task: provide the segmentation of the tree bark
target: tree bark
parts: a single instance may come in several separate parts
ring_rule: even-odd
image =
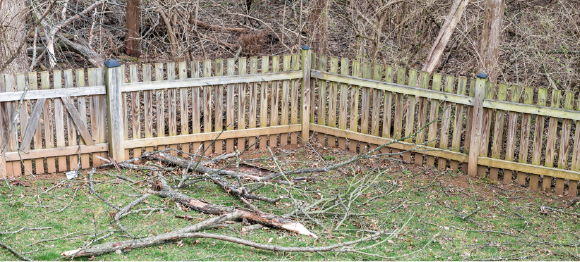
[[[140,0],[127,0],[126,19],[127,34],[126,39],[126,51],[129,56],[138,57],[140,56],[139,36],[140,22]]]
[[[23,73],[28,71],[28,65],[26,49],[22,47],[18,53],[19,46],[26,40],[26,26],[27,10],[25,0],[13,0],[7,1],[0,1],[0,61],[6,61],[14,55],[16,55],[16,57],[0,74],[10,74]]]
[[[485,18],[480,45],[480,55],[481,62],[479,66],[480,71],[489,75],[489,81],[496,83],[499,72],[499,49],[501,37],[502,24],[505,5],[503,0],[486,0],[485,11]]]
[[[426,59],[422,70],[428,72],[432,74],[439,64],[442,55],[444,50],[460,19],[465,10],[469,0],[454,0],[452,7],[449,13],[443,26],[440,30],[438,35]]]
[[[326,55],[327,51],[327,41],[328,35],[327,31],[328,23],[327,24],[329,0],[316,0],[313,8],[311,13],[309,17],[309,31],[313,52],[319,55]]]

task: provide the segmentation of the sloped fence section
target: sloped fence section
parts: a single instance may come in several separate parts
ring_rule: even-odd
[[[0,177],[16,177],[26,174],[45,174],[99,166],[105,163],[101,158],[110,158],[120,161],[140,156],[143,152],[171,148],[173,154],[202,152],[206,154],[232,152],[236,149],[276,147],[300,143],[309,138],[327,146],[336,146],[356,152],[395,140],[384,153],[404,151],[402,158],[405,162],[462,170],[473,176],[488,174],[491,179],[522,184],[534,189],[555,190],[555,194],[575,196],[580,178],[580,144],[578,97],[576,93],[490,83],[483,78],[472,79],[434,74],[381,65],[315,55],[306,48],[301,55],[269,56],[197,62],[164,63],[123,66],[111,60],[102,68],[56,71],[2,76],[0,83],[0,145],[5,145],[0,158]]]

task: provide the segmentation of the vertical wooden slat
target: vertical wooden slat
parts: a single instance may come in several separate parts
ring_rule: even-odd
[[[506,151],[505,160],[510,161],[514,161],[516,135],[518,124],[517,117],[518,119],[518,113],[509,111],[508,116],[508,126],[506,136],[506,145],[505,149]],[[521,87],[517,86],[511,86],[512,93],[511,91],[511,97],[510,101],[516,103],[520,101],[522,91]],[[504,183],[511,183],[512,180],[512,176],[517,173],[514,171],[504,170]]]
[[[557,131],[558,119],[550,116],[548,131],[548,135],[546,143],[545,160],[545,167],[553,167],[555,151],[555,145],[557,137]],[[559,90],[552,90],[551,105],[552,108],[560,108],[561,93]],[[545,191],[549,191],[551,189],[552,177],[544,176],[542,189]]]
[[[191,106],[192,110],[192,119],[191,117],[192,128],[191,133],[196,134],[201,132],[201,110],[200,87],[193,87],[192,90]],[[202,70],[199,61],[192,61],[190,66],[191,68],[191,78],[199,78]],[[200,142],[194,142],[192,145],[192,153],[198,152],[198,154],[203,154],[200,148],[201,144]]]
[[[480,146],[479,150],[480,150],[479,156],[487,157],[489,152],[490,132],[491,128],[492,110],[490,109],[483,109],[483,120],[480,141]],[[485,97],[485,99],[493,99],[495,88],[495,83],[491,82],[487,82]],[[478,175],[485,175],[487,168],[486,166],[478,166]]]
[[[496,110],[495,115],[495,121],[493,130],[493,134],[491,138],[492,142],[491,155],[492,158],[500,159],[501,153],[502,148],[503,150],[504,125],[505,111],[500,110]],[[508,86],[505,84],[499,84],[497,96],[497,100],[504,101],[507,99],[507,92]],[[497,181],[499,168],[490,168],[490,178]]]
[[[470,143],[469,158],[468,171],[468,175],[474,177],[478,174],[478,170],[477,159],[480,152],[479,148],[482,141],[481,138],[483,132],[484,112],[483,103],[486,92],[486,78],[477,78],[475,86],[475,90],[472,121],[467,125],[471,125],[471,133],[470,140],[465,140]]]
[[[91,131],[91,135],[96,143],[102,143],[103,141],[100,135],[101,133],[100,129],[101,123],[101,112],[100,108],[105,106],[101,104],[101,95],[95,95],[90,97],[90,113]],[[94,68],[88,68],[88,86],[94,86],[98,84],[101,77],[100,73],[101,71]],[[104,162],[95,156],[98,156],[102,157],[106,154],[100,153],[93,153],[92,162],[94,167],[100,167]],[[41,80],[43,80],[42,75],[41,76]],[[49,135],[46,133],[46,137]],[[47,163],[49,162],[47,159]],[[49,168],[50,170],[50,163]],[[47,77],[48,80],[48,74]]]
[[[406,106],[406,112],[405,135],[406,139],[404,141],[409,143],[413,143],[413,137],[409,137],[413,132],[415,121],[415,112],[416,100],[415,96],[408,96]],[[409,73],[408,85],[414,87],[416,86],[417,82],[417,70],[411,69]],[[405,152],[403,155],[403,160],[407,162],[407,163],[411,163],[411,152]]]
[[[96,96],[98,97],[100,107],[98,109],[98,128],[97,128],[101,142],[104,143],[108,142],[107,128],[103,128],[107,125],[106,108],[107,104],[106,103],[106,99],[105,95]],[[97,85],[104,85],[104,72],[103,68],[96,68],[96,73],[95,77]],[[103,152],[99,154],[101,157],[106,158],[109,156],[107,152]]]
[[[392,116],[391,112],[392,112],[393,103],[392,101],[393,97],[393,93],[385,91],[383,93],[384,98],[383,107],[383,128],[382,137],[391,138],[393,134],[392,135],[391,131],[393,127]],[[387,66],[385,70],[385,82],[392,83],[393,81],[393,66]],[[381,153],[388,153],[389,148],[384,148]]]
[[[311,98],[311,80],[310,78],[312,50],[307,46],[303,46],[301,53],[301,66],[303,74],[301,83],[300,108],[301,134],[301,138],[303,143],[309,143],[310,137],[310,124]]]
[[[534,134],[534,142],[532,154],[532,165],[541,165],[542,149],[543,145],[544,135],[545,117],[540,115],[536,116],[536,122]],[[548,90],[544,88],[538,88],[537,105],[540,106],[546,106],[547,102],[547,94]],[[530,178],[529,188],[534,190],[538,188],[539,180],[539,176],[532,174]]]
[[[7,151],[17,151],[17,127],[13,126],[14,122],[14,117],[16,113],[16,108],[19,102],[6,102],[7,128],[6,127],[7,137],[7,148],[6,146]],[[13,161],[6,164],[7,172],[7,177],[17,177],[21,176],[21,168],[20,162]],[[12,92],[16,91],[13,75],[4,75],[5,87],[5,92]]]
[[[247,83],[238,84],[238,123],[237,130],[247,129],[246,122],[246,104],[247,100],[246,96],[247,90]],[[246,58],[241,56],[238,61],[238,69],[239,75],[246,75],[247,71]],[[246,148],[246,138],[242,137],[243,138],[238,138],[237,148],[240,152]]]
[[[257,123],[257,113],[258,95],[257,97],[258,90],[257,83],[251,83],[250,95],[249,108],[249,115],[248,117],[249,121],[248,128],[252,129],[256,127]],[[250,74],[257,74],[257,70],[258,66],[257,57],[250,57]],[[252,149],[257,148],[255,144],[257,139],[253,136],[248,138],[248,147]]]
[[[328,100],[327,95],[327,89],[328,81],[318,80],[318,103],[319,101],[318,108],[318,125],[326,125],[326,104]],[[321,55],[319,58],[318,70],[325,72],[327,71],[327,58],[325,55]],[[323,146],[325,145],[325,134],[321,133],[318,133],[317,141]]]
[[[290,104],[290,81],[285,79],[282,83],[282,98],[281,125],[287,125],[289,120]],[[283,58],[283,71],[291,71],[291,55],[285,55]],[[288,141],[288,133],[284,133],[280,135],[280,145],[283,146],[287,145]]]
[[[204,126],[203,132],[206,133],[212,132],[212,91],[213,91],[211,86],[204,86],[203,89],[203,114],[204,122],[203,126]],[[204,60],[203,65],[203,77],[210,77],[212,72],[211,67],[211,60]],[[204,147],[205,155],[209,155],[214,152],[210,147],[212,141],[204,142]]]
[[[55,106],[55,116],[56,144],[57,147],[66,147],[65,141],[64,118],[64,114],[62,102],[59,98],[54,100]],[[56,69],[53,73],[53,88],[58,89],[62,88],[62,71]],[[60,172],[67,171],[66,156],[57,156],[58,164],[58,171]]]
[[[421,129],[425,126],[427,115],[427,102],[426,98],[422,97],[418,99],[417,108],[418,109],[417,116],[416,128],[418,132],[416,138],[416,144],[423,144],[425,140],[426,129]],[[430,74],[427,72],[420,72],[420,88],[428,89],[429,84],[429,80]],[[415,153],[415,164],[423,165],[423,154]],[[442,138],[443,136],[443,129],[442,131]]]
[[[348,85],[343,83],[339,86],[341,86],[341,90],[339,106],[339,117],[338,121],[339,121],[338,125],[340,130],[346,130],[347,126],[348,99]],[[342,58],[341,60],[340,73],[343,75],[348,75],[349,71],[349,62],[347,58]],[[338,139],[339,147],[342,149],[346,149],[346,139],[339,137]]]
[[[215,99],[216,103],[215,110],[215,132],[219,132],[223,130],[223,126],[224,104],[223,100],[224,93],[224,89],[223,85],[218,85],[220,86],[214,87],[215,91]],[[223,76],[223,59],[216,59],[215,64],[215,76]],[[223,151],[223,139],[216,139],[214,152],[217,154],[221,154]]]
[[[78,96],[77,99],[78,110],[81,117],[82,122],[86,125],[88,126],[87,111],[86,97],[84,96]],[[76,79],[76,86],[80,88],[84,87],[86,86],[85,81],[85,73],[84,69],[77,69],[75,73]],[[81,168],[85,169],[90,167],[90,155],[88,154],[82,154],[81,157]],[[94,141],[94,136],[93,139]]]
[[[467,155],[470,152],[471,140],[473,117],[473,106],[469,106],[468,108],[467,106],[467,121],[466,125],[465,138],[464,151]],[[475,97],[475,91],[476,81],[477,80],[473,79],[470,81],[469,96],[471,97]],[[462,171],[465,173],[469,172],[468,171],[468,163],[464,163],[462,166]]]
[[[168,136],[177,136],[177,88],[169,88],[167,92],[168,102],[167,100],[168,110]],[[167,80],[175,80],[175,63],[170,61],[167,65]],[[178,148],[178,144],[173,144],[168,146],[175,150]],[[172,150],[170,155],[177,156],[177,151]]]
[[[123,161],[125,157],[124,146],[123,148],[124,138],[123,116],[122,107],[122,97],[121,87],[124,77],[122,73],[122,69],[120,66],[114,67],[107,67],[107,63],[105,63],[105,69],[104,81],[106,93],[107,122],[109,149],[109,154],[112,159],[118,162]]]
[[[132,115],[130,126],[131,124],[132,139],[141,139],[141,109],[139,92],[131,92],[131,117]],[[138,69],[138,65],[130,65],[129,72],[130,70],[129,82],[134,83],[139,82]],[[133,157],[141,157],[141,148],[133,148]]]
[[[560,137],[560,147],[558,164],[558,168],[563,169],[568,169],[568,153],[570,145],[571,120],[567,119],[564,119],[562,125]],[[574,93],[569,91],[565,92],[564,109],[569,110],[573,110],[573,103]],[[556,181],[555,191],[556,195],[564,195],[564,191],[565,181],[563,178],[557,178]]]
[[[191,102],[188,95],[190,88],[180,88],[179,92],[180,98],[180,135],[185,135],[189,134],[189,106]],[[178,76],[181,81],[187,79],[187,61],[183,61],[178,63]],[[181,146],[181,150],[187,153],[191,153],[190,144],[188,143],[182,143]]]
[[[41,149],[43,148],[42,144],[43,140],[42,133],[42,127],[39,123],[35,129],[34,140],[34,149]],[[29,86],[31,90],[37,90],[39,89],[37,76],[38,78],[37,72],[28,72],[28,80]],[[35,173],[40,175],[44,173],[44,162],[43,158],[38,158],[34,160],[35,164]],[[78,101],[84,101],[84,97],[78,97]],[[86,109],[84,112],[84,121],[86,124]],[[77,86],[81,87],[77,82]],[[84,78],[83,80],[83,87],[84,85]],[[40,117],[38,119],[40,122]],[[83,113],[83,111],[80,112]],[[80,115],[83,116],[83,114]],[[81,71],[83,70],[78,70]],[[88,165],[88,160],[87,163]]]
[[[405,106],[403,102],[403,94],[395,93],[394,96],[394,105],[395,111],[394,122],[393,135],[395,139],[402,139],[403,121],[404,108]],[[397,68],[397,83],[403,85],[406,83],[406,68]],[[398,153],[401,151],[397,149],[392,149],[392,153]]]
[[[260,127],[268,127],[268,100],[269,82],[260,82],[260,109],[259,107],[260,114]],[[261,69],[262,73],[269,73],[269,56],[262,56],[262,65]],[[260,142],[259,144],[260,150],[266,150],[267,148],[268,136],[260,136]]]
[[[299,124],[299,109],[300,105],[299,100],[300,99],[299,94],[299,88],[301,85],[301,81],[301,79],[293,80],[293,82],[291,93],[291,124]],[[292,56],[292,70],[300,70],[300,56],[301,55],[297,54]],[[291,144],[298,144],[298,133],[291,133]]]
[[[144,105],[143,104],[144,118],[144,132],[145,138],[152,138],[153,136],[153,91],[143,91]],[[145,64],[142,66],[143,76],[142,82],[150,82],[152,79],[152,68],[150,64]],[[148,147],[144,149],[149,152],[153,152],[153,147]]]
[[[123,122],[124,140],[128,140],[129,138],[129,107],[128,102],[127,100],[130,95],[129,93],[121,93],[122,99],[122,108]],[[125,65],[121,65],[121,83],[125,83],[126,81],[126,76]],[[129,149],[125,149],[124,152],[124,159],[128,160],[129,158],[130,160],[130,153]]]
[[[528,152],[529,144],[529,135],[531,127],[531,114],[522,114],[521,131],[521,138],[519,148],[520,146],[519,163],[527,163]],[[524,104],[533,104],[533,88],[526,87],[524,94]],[[526,174],[522,172],[517,172],[516,182],[522,185],[525,185]]]
[[[350,118],[350,130],[354,132],[358,132],[358,124],[359,114],[358,110],[359,104],[359,98],[360,86],[351,86],[350,107],[351,111]],[[352,61],[352,76],[356,77],[360,77],[361,66],[359,61]],[[353,152],[357,152],[357,141],[353,140],[349,140],[349,151]]]
[[[279,87],[280,81],[273,81],[272,84],[271,98],[270,107],[270,126],[277,126],[279,122],[279,115],[280,93]],[[272,56],[272,73],[280,73],[280,60],[279,56]],[[277,135],[270,135],[269,138],[271,148],[277,147],[278,143],[278,139]]]
[[[7,132],[9,125],[9,118],[7,114],[8,107],[9,103],[4,102],[0,104],[0,145],[5,145],[7,138]],[[8,172],[6,158],[6,154],[2,153],[0,155],[0,178],[4,179],[8,179]],[[5,75],[0,73],[0,93],[6,92],[5,85]]]
[[[166,124],[165,114],[164,89],[156,89],[155,92],[156,111],[156,115],[157,137],[165,137],[165,122]],[[155,81],[164,81],[164,74],[163,63],[155,63]],[[165,145],[158,145],[157,150],[161,150],[165,149]]]
[[[329,82],[328,106],[328,126],[331,127],[336,128],[337,118],[337,114],[338,92],[338,83],[334,82]],[[330,62],[330,73],[338,74],[338,61],[339,61],[337,57],[331,57]],[[336,147],[336,136],[327,136],[329,147]]]
[[[360,132],[364,134],[369,134],[370,114],[371,96],[370,98],[371,92],[370,88],[366,87],[361,87],[361,107],[360,111],[361,119],[361,123]],[[372,67],[370,63],[363,62],[361,67],[362,71],[362,77],[367,79],[371,79],[372,75]],[[365,149],[368,151],[369,144],[367,143],[360,142],[360,150],[362,153]]]
[[[20,116],[20,134],[19,139],[23,139],[21,138],[24,137],[24,131],[28,123],[29,116],[28,111],[29,105],[29,101],[23,100],[19,110]],[[25,91],[27,83],[26,82],[26,74],[17,74],[16,77],[17,91]],[[22,162],[24,169],[24,175],[32,174],[32,160],[23,160]],[[15,161],[14,168],[21,167],[21,163]],[[22,173],[22,169],[21,170]]]
[[[462,132],[464,120],[464,116],[465,108],[463,105],[457,104],[455,107],[455,114],[453,122],[454,128],[453,126],[452,146],[452,150],[458,152],[460,151],[461,143]],[[467,82],[467,77],[459,77],[458,80],[456,93],[461,95],[465,95],[466,88]],[[459,167],[459,162],[455,161],[450,161],[450,168],[457,171]],[[450,107],[444,110],[451,110]],[[466,140],[466,144],[469,144],[468,140]]]
[[[315,79],[311,79],[310,83],[311,83],[310,104],[311,104],[310,117],[310,121],[311,123],[315,123],[317,111],[313,109],[317,108],[316,103],[316,91],[315,93],[316,88],[319,84],[317,83],[322,80]],[[311,52],[310,64],[312,70],[318,68],[318,64],[319,62],[317,58],[317,55],[313,52]]]
[[[68,113],[65,113],[65,117],[67,120],[67,134],[68,146],[78,146],[77,140],[77,136],[76,131],[77,129],[71,117],[68,117]],[[64,70],[64,88],[74,88],[74,78],[72,70]],[[79,166],[79,162],[78,155],[74,154],[69,156],[69,170],[75,170]]]
[[[371,124],[371,135],[375,136],[379,136],[380,118],[380,109],[381,99],[383,95],[383,90],[372,89],[371,92],[372,101]],[[382,81],[384,69],[382,65],[375,64],[373,70],[373,79],[378,81]],[[371,145],[371,149],[375,149],[378,145]]]
[[[574,144],[572,150],[572,157],[571,170],[574,171],[579,171],[580,169],[580,121],[576,121],[575,125]],[[579,181],[575,180],[570,180],[569,183],[568,197],[576,197],[578,190],[577,191]],[[579,110],[580,108],[576,108],[576,110]],[[578,107],[580,107],[580,104],[578,104]]]
[[[226,112],[226,130],[234,130],[234,125],[235,121],[234,117],[235,115],[234,100],[234,84],[229,84],[227,87],[227,94],[226,92],[227,97],[226,101],[227,105]],[[232,58],[227,60],[227,76],[231,76],[235,74],[235,59]],[[234,139],[228,139],[226,142],[226,153],[234,152]]]
[[[446,102],[442,105],[443,114],[441,120],[441,135],[439,148],[443,149],[447,149],[449,144],[449,131],[451,123],[451,115],[452,111],[451,104],[452,103]],[[431,104],[430,121],[434,121],[439,115],[439,101],[433,100],[432,99]],[[433,146],[435,146],[436,142],[435,140],[437,135],[437,122],[433,122],[429,129],[429,134],[428,139]],[[453,76],[447,74],[446,81],[444,91],[448,93],[452,93],[454,88],[455,81]],[[438,91],[441,89],[441,80],[442,76],[439,74],[433,74],[433,80],[432,89]],[[443,158],[438,158],[438,168],[444,170],[446,169],[447,164],[447,160]],[[427,156],[427,163],[429,164],[431,156]],[[433,108],[435,105],[435,109]]]

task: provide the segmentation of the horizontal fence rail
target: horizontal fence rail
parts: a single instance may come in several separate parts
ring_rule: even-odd
[[[7,147],[0,157],[0,177],[16,177],[26,174],[41,174],[67,171],[104,165],[109,157],[118,161],[139,157],[143,152],[170,148],[173,155],[192,154],[198,151],[207,155],[249,148],[262,149],[299,143],[302,139],[312,138],[318,143],[358,152],[390,142],[382,153],[401,157],[405,162],[464,171],[472,175],[487,175],[491,179],[554,191],[559,195],[576,196],[580,172],[580,114],[577,93],[490,83],[486,80],[429,73],[382,65],[316,55],[304,49],[300,55],[207,60],[200,62],[163,63],[8,75],[2,75],[0,80],[0,142]]]

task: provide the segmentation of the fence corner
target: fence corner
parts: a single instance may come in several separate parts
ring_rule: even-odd
[[[311,69],[311,55],[312,51],[309,46],[306,45],[302,47],[302,69],[303,73],[302,86],[302,100],[301,114],[302,130],[302,140],[305,142],[309,140],[310,126],[311,94],[312,90],[311,89],[310,81]]]
[[[108,134],[109,153],[110,157],[116,161],[123,161],[125,156],[123,143],[124,141],[123,113],[121,89],[121,85],[123,76],[121,74],[121,65],[115,60],[109,60],[105,62],[104,82],[106,91],[108,128],[109,130]]]
[[[473,109],[473,116],[471,124],[472,125],[470,141],[469,159],[468,166],[468,175],[473,177],[477,176],[477,172],[478,168],[477,163],[479,155],[480,141],[482,133],[483,115],[483,102],[485,94],[486,88],[486,81],[487,75],[482,73],[477,75],[475,90],[474,102]]]

